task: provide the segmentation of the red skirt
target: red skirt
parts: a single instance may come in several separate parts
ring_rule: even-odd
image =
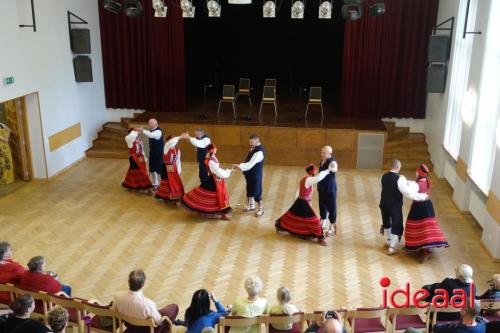
[[[416,251],[438,247],[449,247],[448,243],[436,220],[433,206],[430,200],[424,201],[413,201],[406,223],[404,235],[405,239],[405,249],[408,251]]]
[[[169,166],[166,166],[167,170],[166,177],[162,177],[159,187],[155,195],[156,198],[162,199],[168,201],[179,201],[184,194],[184,190],[183,186],[182,181],[176,169],[174,167],[170,172],[168,169]]]
[[[285,231],[295,236],[305,239],[310,239],[317,238],[321,240],[325,238],[320,219],[318,218],[308,202],[302,198],[298,198],[289,210],[282,215],[275,223],[275,225],[278,230]]]
[[[136,190],[145,189],[149,189],[152,185],[147,172],[146,163],[143,158],[138,157],[134,156],[129,157],[130,166],[125,177],[124,181],[122,182],[122,186],[127,188]]]
[[[198,213],[204,215],[208,216],[212,216],[224,214],[228,213],[232,210],[229,204],[225,207],[221,207],[219,203],[218,196],[216,191],[210,191],[199,186],[188,192],[181,198],[180,202],[182,207],[189,211]]]

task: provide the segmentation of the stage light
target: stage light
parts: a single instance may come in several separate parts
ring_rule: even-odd
[[[115,14],[118,14],[121,10],[122,5],[119,1],[113,0],[105,0],[103,1],[104,9]]]
[[[276,8],[276,4],[274,1],[268,0],[267,2],[266,0],[263,6],[263,17],[266,18],[274,18],[275,16]]]
[[[191,0],[181,0],[181,2],[180,3],[184,18],[193,18],[195,14],[195,8],[192,4]]]
[[[369,10],[369,16],[379,16],[385,13],[386,8],[385,7],[385,3],[383,2],[379,2],[371,4],[370,3]]]
[[[468,126],[470,126],[474,123],[477,105],[477,95],[474,89],[470,88],[466,93],[463,100],[462,106],[462,110],[461,114],[463,122]]]
[[[138,0],[125,0],[124,6],[125,14],[130,17],[136,17],[140,15],[142,11],[142,3]]]
[[[152,6],[155,11],[154,17],[160,17],[165,18],[167,14],[167,7],[164,3],[163,0],[152,0]]]
[[[332,6],[330,1],[324,1],[320,4],[319,9],[319,18],[322,19],[331,19],[332,13]]]
[[[342,15],[345,20],[352,21],[360,19],[362,17],[363,11],[362,6],[363,0],[344,0],[344,4],[342,7],[341,11]]]
[[[291,8],[291,18],[294,19],[303,19],[304,17],[304,11],[305,5],[304,7],[304,2],[300,0],[296,0],[298,1],[294,1],[293,4]]]
[[[208,0],[207,3],[207,7],[209,14],[208,16],[211,17],[220,17],[221,13],[221,8],[220,3],[216,0]]]

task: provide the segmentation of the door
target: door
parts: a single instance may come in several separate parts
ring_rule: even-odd
[[[25,181],[30,181],[29,162],[27,151],[27,132],[25,131],[24,110],[24,97],[4,102],[5,108],[7,126],[11,129],[10,143],[12,151],[14,168],[14,172],[16,176]]]

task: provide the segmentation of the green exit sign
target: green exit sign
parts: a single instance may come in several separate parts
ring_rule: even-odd
[[[13,77],[7,77],[3,79],[4,86],[5,85],[9,85],[15,83],[15,78]]]

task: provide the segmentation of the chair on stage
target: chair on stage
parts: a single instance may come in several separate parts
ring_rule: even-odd
[[[235,101],[236,101],[239,95],[247,95],[248,97],[249,103],[251,107],[252,103],[250,93],[251,88],[250,83],[250,79],[248,78],[240,78],[239,80],[238,91],[236,94]]]
[[[235,86],[233,85],[224,85],[223,88],[223,94],[222,98],[219,102],[217,112],[217,117],[220,117],[220,111],[221,103],[231,103],[232,105],[234,118],[236,118],[235,94]]]
[[[276,79],[272,79],[269,78],[265,79],[264,87],[265,86],[271,86],[275,88],[275,90],[277,85],[277,81]]]
[[[319,105],[321,110],[321,120],[323,120],[324,114],[323,115],[322,95],[322,88],[320,87],[310,87],[308,104],[307,105],[305,115],[305,119],[307,119],[308,111],[310,106],[313,105]]]
[[[276,92],[275,87],[271,86],[264,86],[263,95],[259,111],[259,118],[260,118],[262,110],[264,104],[273,104],[275,113],[275,117],[277,117],[277,111]]]

